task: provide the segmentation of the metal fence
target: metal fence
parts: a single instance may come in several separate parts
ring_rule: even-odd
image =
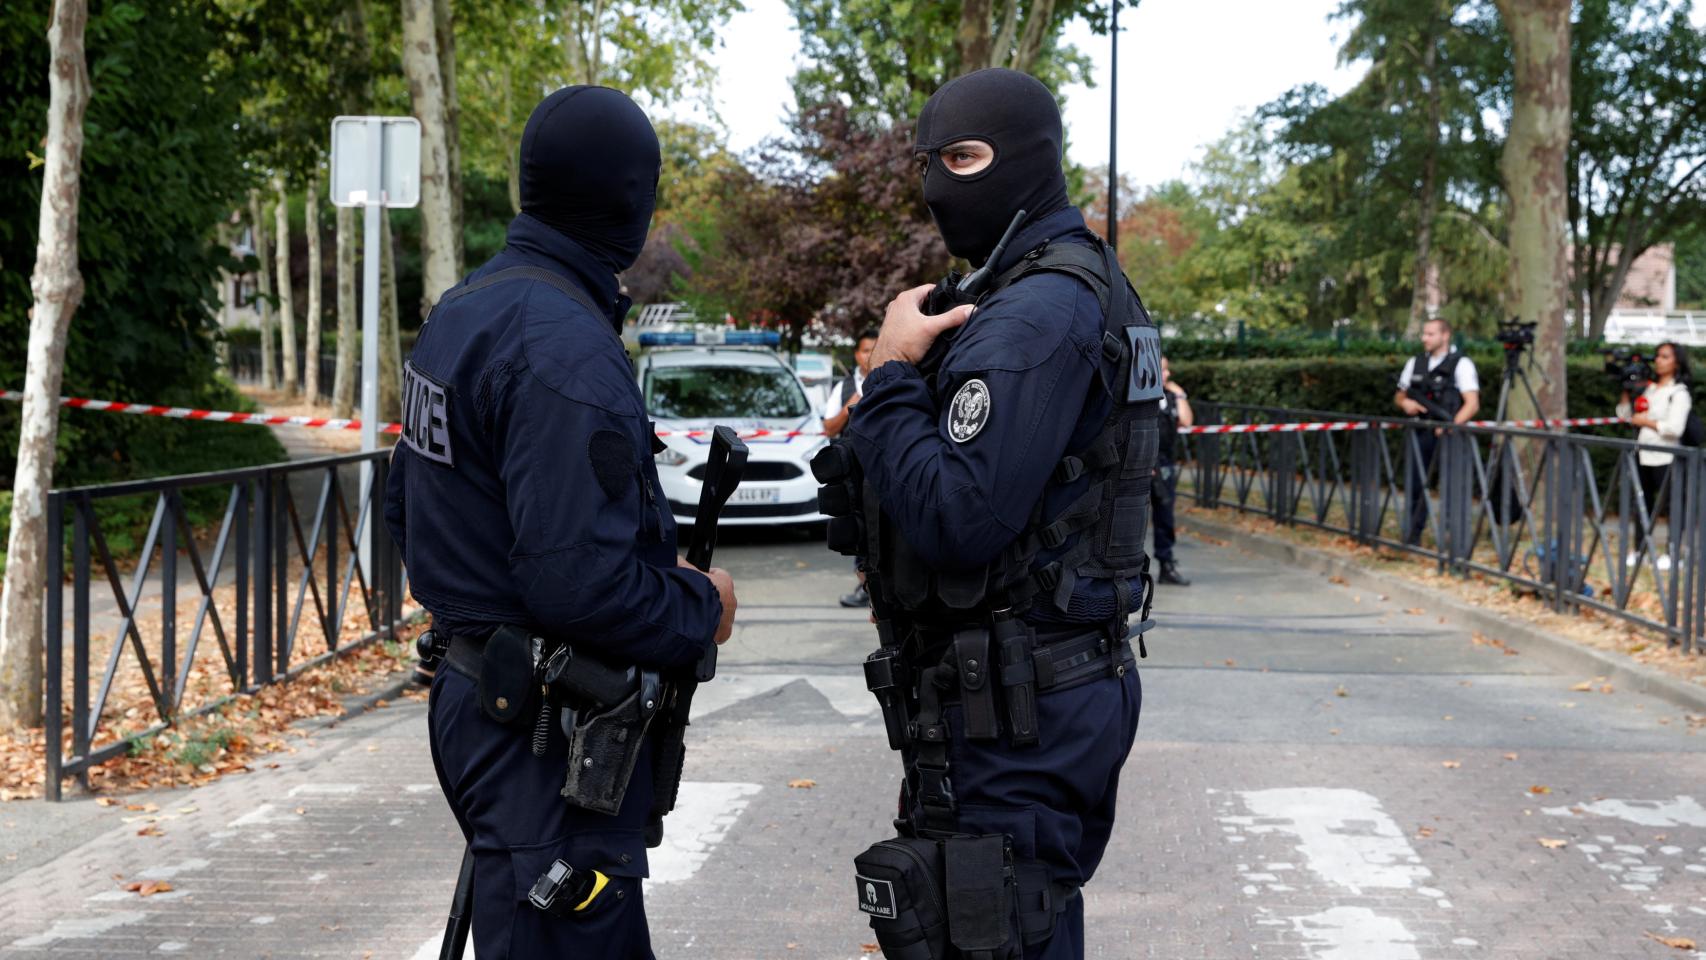
[[[1194,403],[1199,424],[1352,422],[1354,429],[1182,436],[1180,496],[1208,508],[1228,508],[1347,535],[1357,541],[1431,557],[1442,572],[1477,573],[1537,592],[1558,609],[1591,609],[1661,631],[1684,651],[1701,652],[1706,631],[1706,512],[1702,505],[1703,455],[1699,448],[1645,445],[1618,437],[1497,427],[1469,427],[1291,409]],[[1642,469],[1643,452],[1650,460],[1671,457],[1670,467]]]
[[[249,385],[259,385],[262,381],[262,358],[259,346],[251,347],[228,346],[226,362],[228,371],[236,382]],[[336,355],[323,350],[318,358],[319,378],[315,400],[328,404],[332,402],[336,371]],[[296,387],[299,393],[306,390],[306,359],[299,359]],[[282,361],[274,351],[274,377],[275,383],[282,379]],[[305,352],[299,352],[299,358],[305,358]]]
[[[58,801],[64,776],[76,776],[87,786],[87,770],[129,750],[132,742],[219,707],[232,697],[287,678],[381,637],[393,636],[400,619],[403,573],[400,555],[379,518],[390,451],[373,451],[288,464],[52,491],[48,503],[49,579],[46,616],[46,795]],[[151,496],[154,508],[133,570],[122,570],[110,544],[111,502],[126,498],[145,503]],[[199,651],[210,638],[218,646],[217,678],[200,692],[209,702],[186,703],[186,688]],[[115,623],[108,649],[97,653],[92,642],[91,591],[110,591],[113,608],[103,614]],[[147,688],[147,709],[114,710],[114,685],[139,673]],[[185,498],[225,503],[218,531],[194,529]],[[195,611],[180,622],[180,587]],[[140,610],[158,599],[158,625]],[[341,642],[352,615],[360,635]],[[363,541],[372,527],[371,556],[364,559]],[[179,582],[185,560],[192,575],[187,585]],[[71,552],[69,581],[64,577],[66,548]],[[100,656],[98,686],[90,690]],[[65,616],[68,589],[71,617]]]

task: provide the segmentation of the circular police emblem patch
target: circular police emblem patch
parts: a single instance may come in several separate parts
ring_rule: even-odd
[[[956,443],[964,443],[977,435],[988,421],[991,403],[989,389],[982,379],[973,379],[965,383],[954,396],[949,409],[949,434]]]

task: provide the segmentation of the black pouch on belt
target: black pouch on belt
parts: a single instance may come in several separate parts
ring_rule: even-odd
[[[487,641],[482,652],[481,672],[478,681],[478,697],[480,705],[487,715],[500,723],[511,724],[531,715],[538,689],[531,638],[527,632],[515,626],[505,625],[498,628]]]
[[[1017,619],[997,619],[993,626],[993,639],[1000,656],[1000,674],[1006,708],[1008,737],[1013,747],[1034,746],[1040,739],[1035,668],[1033,660],[1034,634],[1028,625]]]
[[[990,634],[987,628],[980,626],[957,631],[954,635],[952,653],[957,673],[964,717],[965,735],[968,740],[992,740],[999,737],[1000,729],[996,709],[994,686],[991,681],[992,667],[990,660]]]
[[[1017,944],[1012,942],[1013,890],[1015,879],[1010,840],[1005,834],[971,837],[953,837],[942,842],[950,941],[966,960],[1007,960],[1018,956]]]
[[[878,842],[854,859],[859,909],[866,914],[886,960],[946,960],[948,953],[948,908],[943,886],[943,870],[940,841],[930,839],[903,837]]]

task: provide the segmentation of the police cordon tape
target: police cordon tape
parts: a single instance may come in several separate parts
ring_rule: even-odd
[[[359,430],[362,422],[354,419],[324,418],[206,410],[74,397],[60,397],[60,405],[73,408],[186,420],[276,426],[295,426],[320,429]],[[1356,421],[1311,421],[1262,424],[1229,424],[1180,427],[1177,431],[1183,435],[1203,435],[1351,431],[1371,428],[1396,429],[1400,424]],[[1471,421],[1466,426],[1536,429],[1551,427],[1575,427],[1616,425],[1629,422],[1619,417],[1590,417],[1549,420]],[[822,431],[754,429],[738,433],[742,439],[790,439],[801,436],[822,436]],[[711,437],[710,430],[657,431],[659,437],[680,437],[696,440]],[[21,403],[24,394],[17,391],[0,391],[0,399]],[[378,432],[395,434],[401,432],[401,423],[380,423]]]

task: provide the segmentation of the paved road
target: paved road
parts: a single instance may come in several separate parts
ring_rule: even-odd
[[[1466,630],[1296,570],[1267,566],[1230,548],[1186,543],[1181,557],[1196,586],[1163,591],[1143,673],[1146,699],[1141,735],[1121,783],[1121,820],[1101,873],[1086,891],[1091,956],[1404,960],[1470,958],[1702,958],[1649,937],[1706,938],[1706,735],[1669,704],[1625,692],[1572,691],[1584,677],[1551,675],[1525,657],[1470,643]],[[54,814],[35,804],[0,806],[0,883],[0,956],[431,957],[459,851],[424,748],[424,705],[404,702],[342,725],[269,770],[158,798],[161,837],[138,836],[137,814],[75,801],[87,842],[16,847],[22,821]],[[851,575],[816,542],[725,534],[722,557],[741,581],[743,623],[722,656],[722,676],[700,693],[685,800],[655,858],[647,897],[658,954],[727,960],[858,957],[872,937],[851,904],[849,857],[884,833],[898,772],[856,665],[871,644],[868,624],[833,605]],[[143,899],[121,883],[164,878],[174,889]]]

